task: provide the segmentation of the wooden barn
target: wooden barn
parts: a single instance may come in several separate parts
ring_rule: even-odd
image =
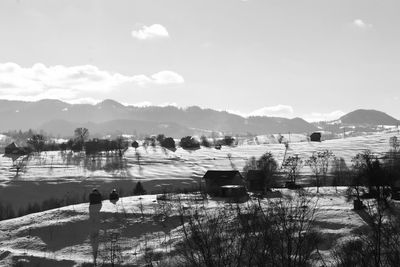
[[[315,142],[321,142],[321,138],[322,136],[320,132],[315,132],[311,134],[310,137],[310,141]]]
[[[21,147],[17,146],[13,141],[12,143],[6,146],[5,149],[5,154],[8,155],[23,155],[28,154],[28,152],[26,148]]]
[[[205,174],[203,178],[205,181],[205,187],[206,193],[207,193],[213,196],[223,196],[223,191],[222,187],[225,186],[234,185],[243,186],[243,188],[245,184],[242,176],[239,171],[235,170],[224,171],[216,170],[210,170],[205,173]]]
[[[266,184],[265,183],[265,175],[263,171],[259,170],[249,170],[246,175],[246,179],[247,187],[250,192],[263,192],[265,189]]]
[[[12,143],[6,146],[5,149],[5,154],[13,154],[13,152],[18,150],[18,149],[17,145],[13,142]]]

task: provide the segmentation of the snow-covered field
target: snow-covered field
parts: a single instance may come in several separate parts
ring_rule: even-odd
[[[82,204],[70,206],[0,222],[0,265],[6,266],[10,265],[11,261],[24,260],[33,263],[49,264],[45,266],[72,266],[76,264],[91,263],[96,259],[97,263],[110,262],[110,247],[113,234],[117,236],[117,258],[125,264],[135,264],[143,261],[144,250],[149,247],[162,254],[172,250],[175,244],[180,241],[179,219],[173,208],[167,220],[163,222],[159,217],[159,210],[166,208],[157,202],[155,195],[128,197],[119,200],[115,205],[106,200],[100,205],[90,208],[88,204]],[[322,188],[320,196],[315,199],[317,204],[316,227],[323,235],[323,243],[319,249],[328,262],[330,257],[329,250],[342,239],[350,237],[356,229],[366,224],[361,219],[352,209],[352,204],[345,201],[344,192],[346,188],[340,188],[337,194],[333,188]],[[209,200],[206,205],[209,209],[228,204],[214,200]],[[283,195],[290,195],[294,192],[282,188]],[[143,216],[140,208],[142,206]]]
[[[247,159],[252,156],[258,157],[269,150],[275,156],[278,162],[282,161],[285,149],[284,144],[265,144],[253,145],[245,144],[234,147],[224,147],[220,150],[209,148],[203,148],[193,151],[189,151],[179,148],[174,152],[157,147],[154,149],[150,147],[145,150],[142,146],[137,149],[140,155],[139,165],[134,148],[129,148],[125,155],[126,168],[119,170],[97,170],[89,158],[86,163],[83,158],[73,154],[62,157],[60,152],[48,152],[34,157],[29,161],[26,172],[22,173],[17,179],[21,181],[52,181],[69,180],[78,181],[84,179],[91,179],[126,178],[146,180],[183,179],[202,177],[205,172],[210,169],[229,169],[233,168],[242,169]],[[350,165],[350,160],[354,155],[367,149],[377,153],[383,153],[389,150],[389,139],[394,133],[381,133],[366,136],[329,140],[321,142],[292,142],[289,146],[288,155],[297,154],[305,159],[314,151],[329,149],[338,157],[343,157]],[[11,172],[12,160],[6,157],[0,157],[0,176],[1,182],[14,180],[15,173]]]
[[[197,187],[201,178],[207,170],[214,169],[218,170],[233,169],[242,170],[247,159],[253,156],[258,157],[269,150],[281,164],[285,150],[284,145],[275,143],[261,144],[275,139],[259,136],[257,146],[249,140],[236,147],[224,147],[220,150],[205,147],[195,151],[187,151],[179,148],[174,152],[158,147],[154,149],[150,147],[145,150],[142,146],[136,151],[141,155],[138,162],[135,149],[129,147],[122,162],[108,162],[104,159],[93,161],[77,155],[67,153],[62,156],[60,152],[48,152],[31,158],[25,171],[15,178],[15,172],[11,171],[12,159],[0,156],[0,200],[11,203],[17,207],[25,207],[28,203],[36,201],[40,202],[51,197],[60,198],[74,194],[81,195],[90,192],[93,187],[98,187],[106,192],[113,188],[123,189],[125,193],[133,189],[135,182],[142,181],[147,191],[149,192],[175,188],[190,188]],[[350,166],[352,157],[358,153],[368,149],[376,153],[383,153],[389,150],[389,138],[398,133],[394,132],[388,132],[350,138],[330,140],[320,142],[307,142],[304,135],[291,135],[291,142],[289,146],[288,155],[298,154],[304,158],[309,157],[312,152],[324,149],[332,150],[337,157],[343,157]],[[118,168],[105,168],[107,164],[121,166]],[[303,174],[310,174],[309,168],[303,167]]]

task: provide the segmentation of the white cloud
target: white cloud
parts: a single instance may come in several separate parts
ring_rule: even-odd
[[[294,112],[293,107],[292,107],[288,105],[284,105],[278,104],[280,105],[265,107],[255,110],[247,115],[250,116],[263,116],[282,117],[292,117]]]
[[[139,29],[131,31],[132,36],[137,39],[142,40],[154,39],[159,38],[168,38],[169,34],[167,30],[163,25],[159,24],[154,24],[150,26],[146,26],[144,25],[139,28]]]
[[[102,101],[101,100],[97,100],[93,98],[89,97],[84,97],[86,98],[81,98],[75,99],[68,101],[68,103],[73,104],[89,104],[93,105],[97,104]]]
[[[315,112],[308,114],[303,115],[302,118],[309,122],[324,121],[330,121],[339,119],[342,116],[346,114],[346,113],[340,110],[336,110],[336,111],[325,113],[319,113]]]
[[[130,76],[102,70],[93,65],[67,66],[60,65],[52,66],[46,66],[40,63],[35,64],[31,67],[22,67],[14,63],[0,63],[0,98],[16,99],[31,101],[47,98],[55,98],[70,102],[79,100],[93,102],[93,95],[106,98],[117,89],[128,88],[131,90],[138,87],[159,86],[184,83],[184,78],[177,73],[168,70],[164,70],[148,76],[142,74]]]
[[[159,84],[180,84],[184,83],[184,80],[182,76],[174,72],[170,71],[160,71],[160,72],[153,74],[151,77],[154,83]]]
[[[364,29],[372,28],[373,25],[365,22],[363,20],[359,19],[355,19],[353,22],[353,25],[359,28]]]

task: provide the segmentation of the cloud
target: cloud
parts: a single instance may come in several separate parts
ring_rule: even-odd
[[[335,110],[337,111],[334,111],[326,113],[319,113],[315,112],[308,114],[303,115],[302,118],[309,122],[324,121],[330,121],[339,119],[342,116],[346,114],[346,113],[340,110]]]
[[[372,28],[374,26],[371,24],[369,24],[360,19],[355,19],[353,22],[353,24],[354,26],[359,28],[364,29]]]
[[[151,77],[154,83],[159,84],[180,84],[184,83],[184,80],[182,76],[174,72],[170,71],[160,71],[160,72],[153,74]]]
[[[280,105],[265,107],[255,110],[247,115],[250,116],[263,116],[282,117],[292,117],[294,112],[293,107],[292,107],[288,105],[284,105],[278,104]]]
[[[100,100],[99,100],[89,97],[85,97],[83,98],[79,98],[68,101],[68,103],[73,104],[89,104],[94,105],[102,101]]]
[[[0,98],[27,100],[32,101],[47,98],[55,98],[66,101],[89,100],[92,102],[93,96],[108,98],[112,96],[116,89],[125,90],[133,90],[136,88],[153,86],[154,87],[184,83],[184,78],[177,73],[167,70],[160,71],[149,76],[142,74],[129,76],[118,73],[113,73],[105,70],[101,70],[97,67],[92,65],[66,66],[61,65],[49,66],[39,63],[35,64],[31,67],[22,67],[14,63],[0,63]]]
[[[162,38],[168,38],[169,34],[167,30],[163,25],[159,24],[154,24],[150,26],[146,26],[144,25],[139,28],[140,29],[134,30],[131,33],[133,37],[139,40],[144,40]]]
[[[154,74],[149,77],[147,76],[142,74],[133,76],[131,80],[140,86],[144,87],[148,85],[155,84],[161,85],[180,84],[184,83],[184,78],[180,75],[179,74],[172,71],[166,71],[161,71]]]

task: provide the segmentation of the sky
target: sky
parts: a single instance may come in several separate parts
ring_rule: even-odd
[[[1,0],[0,5],[0,98],[31,101],[48,98],[58,99],[72,103],[96,103],[105,99],[113,99],[122,103],[139,106],[154,105],[197,106],[233,112],[244,116],[259,115],[303,118],[310,121],[338,119],[343,114],[359,108],[380,110],[400,119],[400,15],[400,1],[396,0],[203,0],[56,0]]]

